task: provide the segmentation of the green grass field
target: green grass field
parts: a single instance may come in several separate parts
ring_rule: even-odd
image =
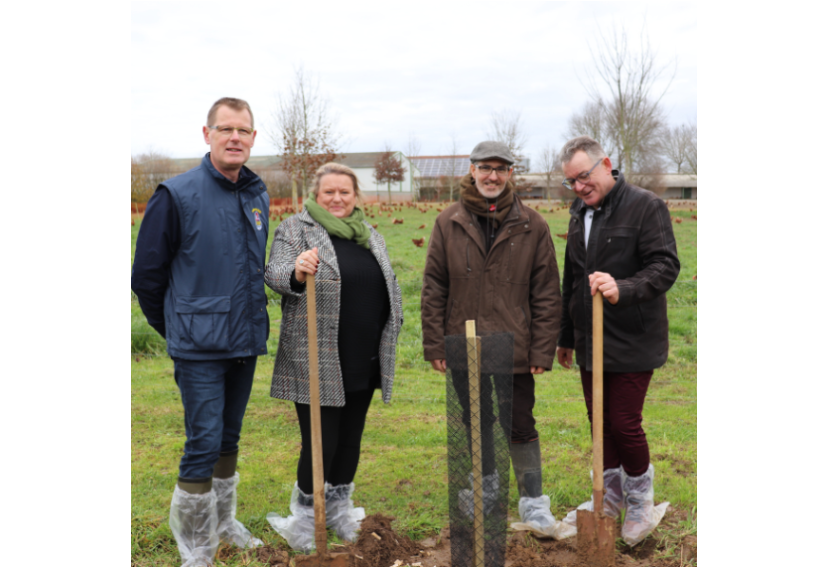
[[[417,539],[433,535],[447,524],[445,379],[422,360],[419,294],[427,246],[416,248],[411,239],[429,236],[436,214],[435,207],[426,214],[409,207],[389,217],[374,207],[375,222],[386,241],[404,296],[405,323],[398,344],[396,377],[392,403],[384,406],[377,393],[368,418],[356,481],[355,504],[365,507],[367,514],[382,513],[396,517],[397,530]],[[132,487],[131,564],[141,566],[180,565],[178,553],[167,523],[169,505],[184,444],[183,412],[170,358],[166,357],[163,340],[147,324],[133,294],[131,305],[132,357]],[[696,285],[697,225],[689,210],[671,212],[683,222],[674,226],[682,268],[678,281],[668,294],[671,348],[668,363],[654,374],[643,414],[656,474],[656,501],[667,501],[684,513],[686,533],[696,534],[697,411],[697,290]],[[264,517],[272,510],[286,516],[301,441],[292,403],[269,398],[269,388],[279,334],[279,296],[269,290],[271,329],[267,355],[259,359],[240,444],[240,496],[238,518],[266,543],[287,551],[287,544],[270,527]],[[591,438],[577,370],[567,371],[555,364],[553,370],[537,377],[535,414],[542,447],[545,492],[551,496],[554,514],[558,519],[590,497]],[[570,216],[566,210],[542,211],[554,234],[565,234]],[[566,241],[554,236],[561,276]],[[511,487],[511,516],[517,517],[517,490]],[[223,564],[241,565],[240,555],[231,555]],[[132,255],[140,224],[132,227]],[[405,219],[403,225],[391,225],[394,217]]]

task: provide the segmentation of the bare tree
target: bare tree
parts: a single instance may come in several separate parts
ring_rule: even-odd
[[[686,148],[686,156],[685,156],[690,172],[696,175],[697,173],[697,127],[696,123],[690,123],[686,125],[688,136],[688,144]]]
[[[403,181],[406,170],[401,161],[397,156],[397,153],[392,151],[389,145],[387,144],[384,151],[374,163],[374,180],[379,184],[386,183],[388,192],[388,202],[392,204],[391,189],[391,183]]]
[[[667,127],[663,132],[661,136],[661,146],[663,154],[671,164],[676,165],[678,174],[682,172],[683,165],[686,161],[687,146],[689,143],[687,131],[684,124],[672,127]]]
[[[524,146],[527,142],[527,137],[523,130],[523,126],[521,120],[521,114],[519,111],[503,110],[499,112],[493,112],[491,119],[491,127],[487,134],[488,138],[499,141],[507,145],[512,155],[518,160],[523,157],[523,152]]]
[[[267,168],[261,168],[256,171],[258,175],[265,185],[270,198],[282,198],[291,197],[291,182],[288,173],[281,168],[269,167]]]
[[[587,135],[597,141],[604,149],[609,147],[606,143],[604,116],[605,112],[604,107],[604,102],[600,100],[598,101],[587,101],[580,113],[575,113],[569,118],[568,129],[565,139],[570,139],[579,136]]]
[[[148,176],[140,162],[135,157],[131,157],[131,202],[136,203],[144,203],[148,201],[154,190]]]
[[[418,138],[410,133],[405,151],[406,157],[410,160],[410,164],[412,164],[412,158],[420,155],[421,149],[421,144]],[[415,177],[415,172],[414,169],[411,173],[412,195],[414,197],[420,198],[421,181],[420,176]]]
[[[654,153],[660,153],[659,137],[663,127],[664,115],[660,102],[672,83],[676,72],[676,65],[658,65],[656,52],[651,48],[645,29],[641,30],[639,51],[629,47],[627,32],[623,29],[613,28],[609,33],[601,34],[589,48],[593,59],[596,75],[586,86],[593,103],[601,105],[603,121],[603,133],[606,139],[606,151],[617,156],[617,162],[625,172],[631,173],[643,163],[652,162]],[[660,92],[654,91],[660,81],[666,83]]]
[[[412,157],[419,156],[421,151],[421,144],[418,138],[410,133],[405,150],[406,156],[411,159]]]
[[[295,81],[288,93],[279,96],[277,109],[272,115],[272,124],[268,131],[269,138],[274,145],[282,149],[283,167],[291,179],[292,187],[292,200],[296,212],[297,209],[297,187],[299,183],[304,199],[307,195],[309,183],[315,172],[322,164],[336,160],[340,137],[334,130],[334,120],[330,117],[328,100],[320,94],[319,83],[307,76],[302,66],[295,70]]]
[[[459,186],[459,179],[466,173],[460,171],[456,157],[458,153],[458,145],[456,135],[451,133],[450,160],[443,165],[442,174],[445,178],[444,182],[448,186],[450,202],[454,200],[454,190]]]
[[[550,203],[551,191],[556,182],[555,179],[558,178],[557,173],[559,172],[560,166],[558,159],[559,154],[557,149],[553,147],[549,142],[539,151],[538,159],[540,167],[540,171],[543,175],[545,180],[545,199]]]
[[[172,159],[165,152],[152,148],[136,157],[131,157],[131,185],[132,201],[139,203],[148,201],[159,184],[179,173]]]

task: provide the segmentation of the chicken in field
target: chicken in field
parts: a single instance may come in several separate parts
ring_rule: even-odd
[[[422,225],[417,228],[419,229],[423,229],[425,228],[425,224],[422,224]]]
[[[682,223],[682,218],[678,217],[677,217],[674,219],[675,223],[679,223],[678,224]]]
[[[424,237],[417,239],[412,239],[413,244],[418,247],[423,247],[425,239]]]
[[[372,224],[372,226],[375,230],[376,228],[377,230],[378,224]]]
[[[697,216],[696,215],[692,215],[691,218],[691,219],[696,220],[697,220]]]
[[[567,240],[568,233],[567,232],[563,234],[555,234],[556,236],[562,239]]]
[[[442,212],[442,208],[437,208],[437,212]]]
[[[393,225],[398,224],[403,224],[405,220],[401,219],[394,218],[393,221]]]

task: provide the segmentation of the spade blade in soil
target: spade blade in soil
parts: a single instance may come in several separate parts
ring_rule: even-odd
[[[615,566],[615,542],[616,532],[614,519],[601,513],[584,510],[577,510],[577,535],[578,553],[582,561],[588,566],[605,567]]]
[[[294,558],[295,567],[352,567],[351,555],[348,553],[337,553],[331,554],[327,553],[325,554],[299,555]]]

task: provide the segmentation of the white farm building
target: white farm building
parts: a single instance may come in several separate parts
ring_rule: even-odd
[[[356,174],[364,200],[368,202],[387,201],[389,192],[395,202],[412,200],[417,191],[417,181],[422,176],[416,165],[400,152],[393,151],[394,155],[399,159],[405,168],[404,179],[400,182],[393,182],[388,190],[386,183],[378,184],[374,178],[374,164],[384,152],[348,153],[339,153],[335,161],[350,167]],[[290,197],[290,183],[281,167],[281,157],[273,155],[269,156],[251,156],[245,165],[260,176],[266,184],[272,197]],[[173,172],[158,173],[159,182],[174,175],[188,170],[198,165],[203,157],[172,160]],[[301,188],[297,192],[301,196]]]

